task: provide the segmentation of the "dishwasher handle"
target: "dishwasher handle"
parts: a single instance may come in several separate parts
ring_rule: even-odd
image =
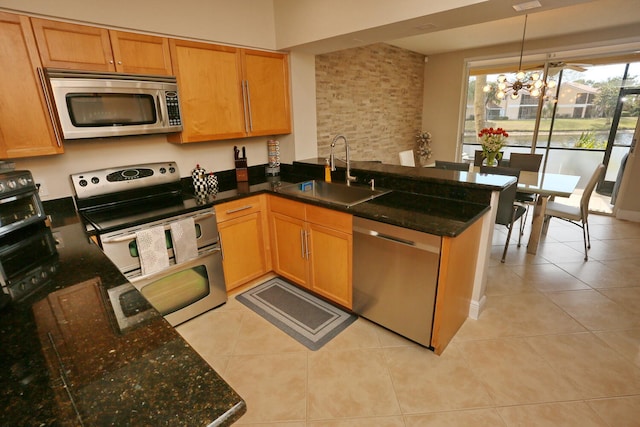
[[[354,226],[353,229],[354,234],[358,233],[370,236],[376,238],[386,240],[394,243],[411,247],[416,249],[438,254],[440,253],[440,247],[434,245],[407,239],[380,232],[370,229]]]

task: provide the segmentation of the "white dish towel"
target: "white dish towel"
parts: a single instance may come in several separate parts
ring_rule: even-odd
[[[171,233],[173,244],[173,249],[176,261],[176,265],[198,256],[197,240],[194,218],[187,218],[179,221],[173,222],[170,225]]]
[[[136,232],[137,247],[142,271],[142,275],[148,275],[160,271],[169,267],[169,259],[166,244],[165,231],[163,226],[157,226]]]

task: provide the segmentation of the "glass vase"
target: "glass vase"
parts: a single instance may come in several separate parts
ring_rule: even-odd
[[[482,164],[483,166],[487,166],[494,167],[498,166],[499,164],[497,157],[497,153],[487,153],[487,156],[483,159]]]

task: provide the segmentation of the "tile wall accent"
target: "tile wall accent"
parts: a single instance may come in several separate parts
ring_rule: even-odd
[[[353,160],[379,160],[385,163],[399,164],[398,151],[415,148],[415,134],[421,129],[424,74],[424,56],[407,50],[381,43],[316,56],[316,88],[318,156],[325,158],[329,156],[331,139],[336,135],[342,133],[348,138]],[[340,140],[338,148],[338,158],[344,158],[344,149]]]

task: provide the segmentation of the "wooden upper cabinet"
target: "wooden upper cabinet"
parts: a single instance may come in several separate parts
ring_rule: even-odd
[[[58,154],[63,152],[61,140],[56,138],[38,70],[41,65],[31,27],[27,17],[0,12],[0,69],[3,73],[0,82],[0,159]]]
[[[241,78],[241,65],[238,48],[182,40],[170,39],[170,45],[173,68],[178,81],[183,121],[183,129],[181,133],[167,136],[169,141],[181,143],[246,137],[244,117],[243,91],[240,84]]]
[[[170,39],[170,48],[174,72],[178,79],[183,120],[183,133],[169,136],[169,141],[182,143],[291,133],[288,56],[284,54],[249,50],[212,44]]]
[[[284,54],[249,50],[241,50],[243,70],[243,76],[245,83],[246,99],[248,118],[248,136],[254,136],[291,133],[291,127],[289,84],[289,73],[288,56]]]
[[[33,28],[43,66],[48,67],[92,71],[120,72],[138,74],[171,75],[172,71],[169,53],[168,39],[160,37],[110,30],[102,28],[48,20],[36,18],[31,18]]]
[[[41,58],[43,67],[66,68],[94,71],[115,71],[108,30],[101,28],[35,18],[31,18],[33,28]]]
[[[173,75],[168,38],[117,31],[109,31],[112,49],[116,67],[116,71],[125,73],[138,74],[165,75]]]

